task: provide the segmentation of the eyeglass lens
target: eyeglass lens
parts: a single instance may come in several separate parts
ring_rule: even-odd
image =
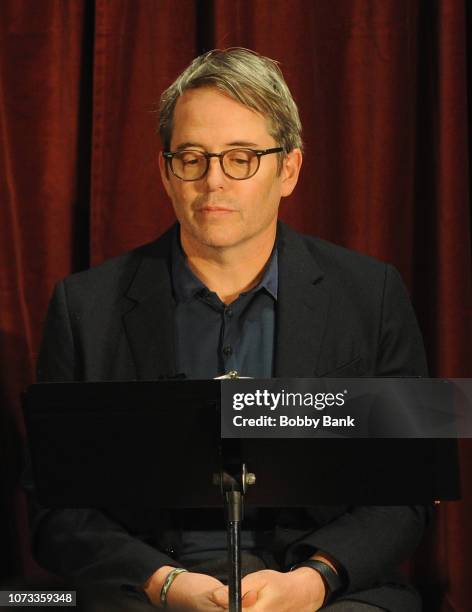
[[[250,150],[244,149],[234,149],[224,153],[221,159],[224,172],[229,176],[236,179],[244,179],[249,178],[257,171],[259,163],[258,156]],[[210,160],[202,153],[198,151],[189,150],[176,153],[172,159],[172,170],[178,177],[184,180],[195,180],[201,178],[206,172]]]

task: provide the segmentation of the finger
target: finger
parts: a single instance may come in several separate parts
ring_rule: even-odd
[[[242,607],[244,608],[248,608],[252,606],[257,602],[258,596],[257,592],[255,591],[248,591],[243,595],[242,602]]]
[[[228,608],[229,606],[228,588],[225,586],[215,589],[211,594],[212,601],[214,601],[218,605],[224,608]]]

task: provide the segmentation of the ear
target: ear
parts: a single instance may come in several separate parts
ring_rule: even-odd
[[[298,147],[286,154],[283,160],[283,164],[281,174],[281,197],[287,197],[292,193],[297,183],[302,163],[302,152]]]
[[[168,196],[170,197],[170,189],[169,170],[167,162],[163,156],[162,151],[160,151],[158,160],[161,179],[165,190]]]

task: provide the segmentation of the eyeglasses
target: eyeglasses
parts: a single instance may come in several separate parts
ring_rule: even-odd
[[[221,168],[225,175],[232,179],[239,180],[245,180],[250,178],[255,175],[259,168],[261,157],[270,154],[283,152],[283,147],[276,147],[263,150],[258,150],[247,148],[237,148],[224,151],[220,153],[210,153],[197,150],[185,150],[174,152],[164,152],[163,156],[169,164],[173,174],[180,179],[186,181],[195,181],[203,178],[208,171],[211,157],[218,157]]]

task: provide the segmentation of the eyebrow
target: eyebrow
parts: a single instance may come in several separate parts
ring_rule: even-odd
[[[197,148],[206,149],[203,145],[199,143],[188,141],[178,144],[175,150],[179,151],[190,148]],[[226,147],[234,147],[232,146],[241,147],[256,147],[260,146],[257,143],[245,141],[234,141],[223,145]]]

